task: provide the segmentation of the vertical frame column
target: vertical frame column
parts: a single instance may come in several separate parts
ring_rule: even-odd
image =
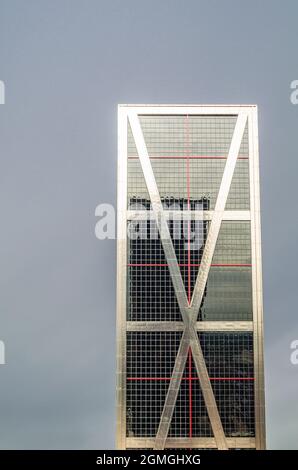
[[[117,426],[116,439],[116,445],[117,449],[126,449],[126,316],[127,294],[127,113],[125,108],[118,106],[118,157],[117,180],[117,294],[117,299],[116,352],[117,358],[116,371]]]
[[[249,140],[249,164],[250,186],[251,233],[252,269],[253,321],[254,351],[255,398],[255,428],[256,450],[264,450],[266,446],[265,437],[265,404],[264,381],[263,337],[263,309],[262,284],[261,236],[260,207],[259,172],[258,133],[257,111],[257,107],[253,105],[250,109],[248,124]]]

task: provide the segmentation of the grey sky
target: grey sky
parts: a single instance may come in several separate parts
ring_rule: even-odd
[[[1,216],[0,271],[0,337],[6,344],[7,366],[0,366],[0,448],[113,448],[115,428],[115,242],[96,240],[94,209],[101,202],[115,203],[116,189],[117,103],[256,103],[259,107],[259,118],[264,286],[267,431],[269,448],[298,448],[298,367],[290,364],[290,342],[298,337],[297,292],[297,139],[298,107],[290,103],[290,82],[297,78],[298,5],[296,1],[242,1],[112,0],[106,1],[50,0],[0,0],[0,78],[6,84],[6,105],[0,105],[0,212]]]

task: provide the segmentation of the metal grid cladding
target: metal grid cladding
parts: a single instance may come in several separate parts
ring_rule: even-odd
[[[258,157],[257,111],[255,106],[140,106],[120,105],[119,110],[118,218],[117,284],[117,448],[166,448],[265,449],[262,294]]]
[[[127,422],[127,432],[128,436],[145,437],[152,437],[156,435],[165,398],[175,359],[178,349],[181,337],[181,332],[152,332],[129,332],[127,336],[127,407],[129,419]]]
[[[128,246],[128,290],[129,294],[128,315],[128,320],[154,321],[163,320],[182,320],[166,259],[155,221],[141,221],[139,222],[130,222],[128,228],[129,237]],[[188,250],[188,228],[183,221],[170,220],[168,225],[184,285],[187,289],[189,296],[192,294],[208,231],[208,221],[191,221],[190,229],[197,235],[197,239],[192,242],[195,249]],[[175,200],[176,207],[183,206],[183,201]],[[202,202],[202,207],[209,204],[207,200]],[[193,204],[201,204],[201,202],[193,201]],[[151,240],[150,235],[155,237]]]
[[[217,332],[215,333],[203,333],[199,335],[210,379],[218,406],[221,419],[226,436],[231,437],[241,437],[254,436],[254,382],[253,359],[253,339],[251,333],[243,333]],[[203,397],[201,392],[199,379],[192,358],[190,350],[171,424],[169,435],[173,437],[184,437],[188,435],[192,437],[207,437],[212,436],[212,431]]]

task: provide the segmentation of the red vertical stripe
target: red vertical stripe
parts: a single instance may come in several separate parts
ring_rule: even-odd
[[[185,125],[186,143],[186,150],[187,158],[186,162],[187,184],[187,206],[189,212],[190,210],[190,169],[189,154],[190,156],[189,147],[189,124],[188,115],[186,115]],[[188,302],[190,305],[191,301],[191,267],[190,244],[191,222],[189,219],[188,224]]]
[[[192,438],[192,359],[191,350],[189,347],[188,358],[188,370],[189,390],[189,437]]]

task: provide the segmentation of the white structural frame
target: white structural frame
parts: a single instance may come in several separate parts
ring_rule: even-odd
[[[236,106],[210,105],[189,106],[185,105],[119,105],[118,112],[118,192],[117,273],[117,449],[145,447],[160,449],[171,447],[206,447],[222,449],[245,447],[261,449],[265,449],[265,415],[264,392],[263,336],[262,280],[261,253],[260,214],[257,109],[255,105]],[[191,301],[189,305],[169,231],[167,221],[161,202],[158,190],[138,116],[145,115],[235,115],[237,119],[214,211],[204,211],[204,220],[211,220],[203,255]],[[127,221],[148,218],[148,211],[133,211],[127,209],[127,129],[129,121],[152,206],[151,216],[155,218],[181,313],[183,322],[126,322],[127,244]],[[254,339],[255,407],[255,438],[226,438],[223,429],[198,337],[197,331],[253,331]],[[155,439],[126,437],[126,331],[182,331],[182,336],[159,425]],[[251,220],[253,322],[239,321],[232,322],[226,321],[200,322],[196,320],[202,299],[216,243],[222,220]],[[168,432],[180,385],[189,348],[191,348],[194,361],[200,380],[202,391],[214,436],[213,438],[188,438],[178,439],[168,438]],[[248,125],[249,149],[250,211],[224,211],[246,123]],[[183,216],[187,215],[193,219],[198,217],[197,211],[183,211]],[[177,217],[181,216],[180,211],[176,211]]]

